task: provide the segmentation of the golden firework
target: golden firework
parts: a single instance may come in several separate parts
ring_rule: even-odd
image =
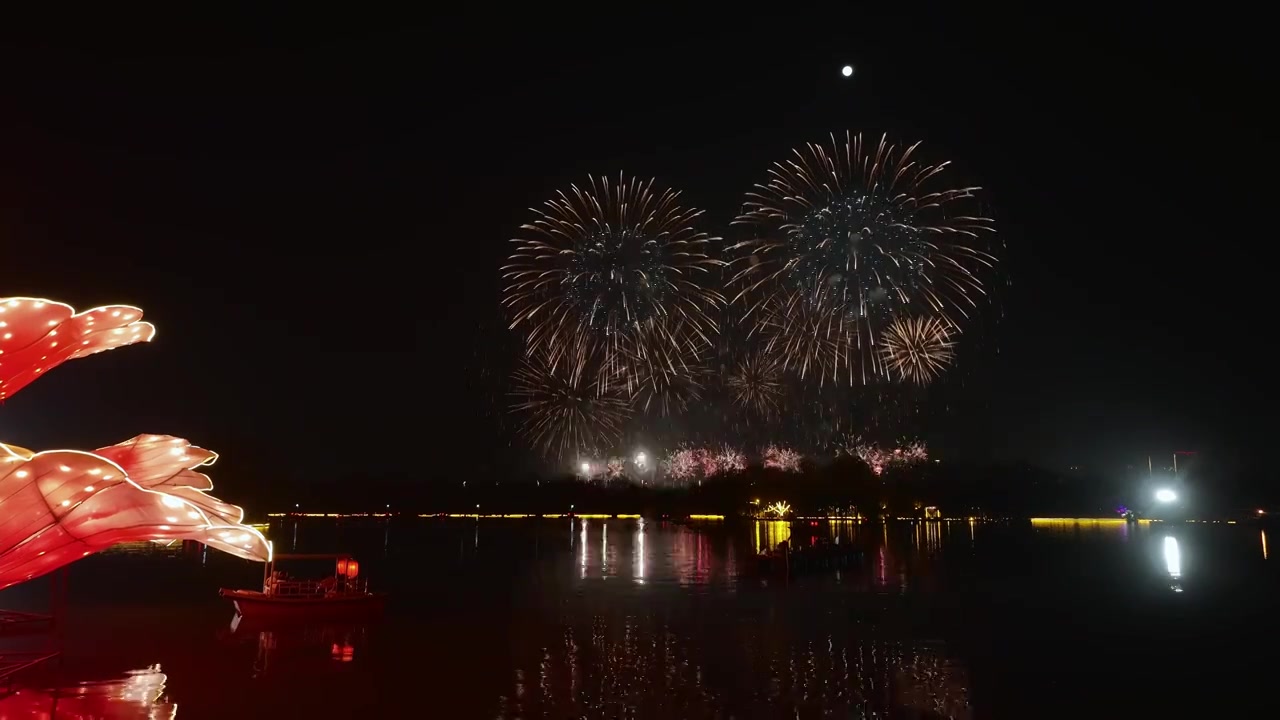
[[[600,384],[596,360],[584,343],[577,343],[558,355],[545,348],[525,356],[513,376],[510,393],[514,401],[510,410],[521,417],[520,429],[528,441],[545,455],[560,458],[586,448],[609,447],[618,439],[622,425],[630,413],[630,407],[620,386],[605,387]]]
[[[832,135],[830,147],[811,143],[794,150],[791,159],[773,165],[767,182],[751,191],[735,224],[754,229],[754,238],[732,245],[729,284],[733,291],[731,302],[743,302],[744,314],[763,332],[769,324],[782,331],[779,318],[800,319],[814,336],[807,341],[795,336],[802,330],[786,327],[784,346],[796,355],[787,364],[821,368],[815,376],[865,383],[880,372],[875,351],[878,333],[896,316],[920,311],[939,316],[952,329],[971,314],[985,294],[982,275],[995,266],[995,257],[984,249],[995,226],[974,207],[979,187],[946,185],[946,164],[930,165],[915,161],[918,143],[901,150],[883,137],[876,143],[848,133],[842,138]]]
[[[594,345],[606,372],[613,372],[624,352],[635,352],[638,345],[651,342],[667,343],[668,347],[645,348],[640,352],[660,355],[688,344],[710,345],[718,330],[710,313],[724,303],[718,290],[720,262],[709,255],[714,238],[693,228],[702,211],[681,207],[675,190],[655,187],[654,180],[639,180],[620,175],[616,181],[591,176],[585,188],[573,185],[536,209],[533,222],[521,226],[521,237],[512,240],[516,247],[503,267],[503,303],[509,314],[509,327],[522,333],[529,352],[547,351],[553,361],[576,345]],[[679,328],[679,338],[661,329]]]
[[[887,371],[901,381],[926,385],[934,379],[950,364],[954,357],[954,344],[951,339],[951,331],[944,321],[934,315],[894,319],[881,335],[881,359]]]
[[[772,416],[780,410],[783,393],[781,366],[768,352],[759,351],[750,354],[738,364],[725,381],[733,401],[742,408],[750,410],[763,417]]]

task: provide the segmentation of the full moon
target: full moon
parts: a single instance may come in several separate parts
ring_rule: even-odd
[[[850,65],[846,65],[842,68],[841,72],[844,77],[851,77],[854,72],[854,67]]]

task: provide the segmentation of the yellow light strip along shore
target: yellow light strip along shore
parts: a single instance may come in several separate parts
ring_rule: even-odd
[[[466,513],[420,513],[415,516],[422,518],[436,518],[513,519],[543,518],[550,519],[573,518],[588,519],[638,519],[643,517],[639,514],[558,513],[554,514],[488,514]],[[388,518],[398,516],[399,513],[268,513],[267,518],[303,517],[310,518]],[[726,516],[715,514],[692,514],[685,516],[678,516],[674,519],[707,520],[724,520]]]
[[[560,513],[542,514],[488,514],[466,513],[418,513],[415,517],[424,518],[520,519],[540,518],[547,519],[579,518],[584,519],[640,519],[641,514]],[[1069,525],[1074,524],[1116,526],[1125,524],[1126,520],[1122,518],[1055,518],[1037,517],[1029,519],[1033,526]],[[307,518],[389,518],[399,516],[399,513],[323,513],[307,512],[303,513],[267,513],[268,518],[302,517]],[[854,516],[794,516],[789,520],[812,521],[867,522],[876,519]],[[923,522],[986,522],[986,518],[975,517],[923,519],[919,518],[897,517],[894,521]],[[669,519],[681,519],[711,521],[723,521],[726,516],[719,514],[692,514],[685,516],[669,516]],[[1236,520],[1203,520],[1189,519],[1181,522],[1236,525]],[[1135,521],[1142,526],[1154,522],[1178,522],[1143,518]],[[757,518],[757,520],[775,522],[789,518]]]

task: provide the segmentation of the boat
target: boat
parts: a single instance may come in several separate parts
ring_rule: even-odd
[[[805,573],[813,573],[831,570],[838,570],[855,565],[862,559],[863,552],[847,543],[843,544],[824,542],[808,545],[801,544],[794,546],[783,540],[773,551],[763,551],[756,556],[756,570],[759,575],[766,576],[776,574],[793,576]]]
[[[381,613],[385,607],[386,593],[369,592],[366,580],[359,577],[359,562],[348,554],[287,554],[275,556],[265,564],[262,591],[221,588],[218,595],[232,601],[239,616],[247,621],[259,621],[363,618]],[[277,562],[286,561],[315,561],[329,560],[334,562],[334,574],[319,580],[297,580],[276,569]]]

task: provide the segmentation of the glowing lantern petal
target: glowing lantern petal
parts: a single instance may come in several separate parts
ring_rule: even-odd
[[[129,440],[107,447],[96,450],[95,454],[108,459],[122,467],[133,481],[144,488],[167,490],[176,487],[185,487],[203,491],[211,490],[214,486],[208,476],[193,469],[197,467],[212,465],[219,457],[214,452],[192,445],[185,439],[164,435],[140,435]]]
[[[209,516],[226,525],[237,525],[243,521],[244,513],[242,508],[226,503],[205,493],[214,487],[209,477],[193,468],[214,464],[218,456],[214,452],[192,445],[185,439],[164,435],[141,435],[129,440],[94,452],[99,455],[111,460],[122,467],[133,481],[144,488],[161,491],[192,503]]]
[[[245,559],[266,561],[271,553],[262,534],[229,518],[244,514],[237,507],[224,504],[191,487],[172,487],[178,494],[147,489],[132,481],[122,466],[98,454],[67,450],[31,453],[0,444],[0,505],[6,513],[0,527],[0,589],[31,579],[118,543],[141,540],[195,540]],[[152,482],[162,482],[160,464],[137,466]],[[187,462],[204,462],[208,459],[192,455]],[[182,474],[170,473],[170,480]],[[216,512],[206,513],[205,505]]]
[[[121,467],[133,482],[146,489],[163,492],[172,499],[184,501],[192,507],[182,509],[184,513],[197,512],[207,518],[208,526],[186,534],[183,538],[198,541],[225,552],[252,560],[265,561],[270,554],[266,539],[257,531],[242,525],[245,510],[207,494],[213,487],[211,479],[193,468],[211,465],[217,460],[217,453],[193,445],[185,439],[164,435],[140,435],[130,440],[97,450],[95,454],[111,460]]]
[[[155,328],[149,323],[140,321],[142,310],[129,306],[105,306],[78,313],[69,305],[39,298],[0,298],[0,400],[9,398],[34,380],[65,361],[140,342],[150,341],[155,336]]]
[[[4,462],[7,457],[17,457],[23,459],[30,459],[35,453],[27,449],[12,445],[0,443],[0,462]]]

